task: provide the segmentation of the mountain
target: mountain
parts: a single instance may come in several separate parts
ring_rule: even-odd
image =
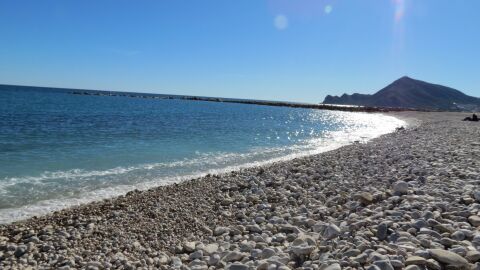
[[[421,109],[444,110],[478,110],[480,107],[480,98],[469,96],[456,89],[440,85],[430,83],[410,78],[405,76],[399,79],[372,95],[360,94],[355,93],[351,95],[345,94],[341,96],[334,96],[328,95],[322,103],[327,104],[358,105],[363,106],[388,107],[395,107]]]

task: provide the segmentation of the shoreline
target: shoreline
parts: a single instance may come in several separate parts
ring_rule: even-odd
[[[16,208],[10,208],[0,209],[0,225],[7,225],[16,222],[21,222],[33,217],[41,218],[43,216],[59,211],[73,207],[80,207],[86,204],[99,201],[106,199],[114,199],[131,191],[136,190],[144,191],[162,186],[170,185],[198,178],[202,178],[208,175],[218,175],[220,176],[229,172],[258,167],[268,166],[280,162],[287,162],[297,158],[302,158],[308,156],[317,155],[326,152],[333,151],[341,147],[359,142],[363,143],[379,136],[386,134],[386,130],[381,130],[378,126],[379,131],[375,134],[367,134],[368,138],[360,135],[361,131],[359,130],[351,134],[355,138],[348,138],[341,135],[342,141],[333,141],[332,138],[323,138],[326,143],[316,145],[316,149],[305,150],[295,153],[290,153],[282,156],[270,157],[266,159],[246,162],[221,168],[203,170],[180,176],[174,176],[163,178],[154,181],[139,183],[135,185],[123,185],[115,186],[85,193],[82,197],[66,198],[54,198],[47,200],[39,201],[35,203]],[[377,113],[377,115],[386,117],[375,120],[379,122],[386,121],[391,121],[388,117],[392,117],[402,122],[395,125],[397,127],[409,125],[410,118],[401,119],[389,113]],[[394,132],[393,128],[387,132]],[[366,112],[358,112],[363,114]]]
[[[384,269],[399,269],[411,265],[428,266],[432,269],[447,265],[453,269],[467,269],[480,260],[479,201],[475,192],[480,181],[473,178],[480,173],[476,154],[480,154],[480,144],[475,144],[480,125],[462,122],[461,113],[429,113],[405,112],[392,115],[416,121],[410,128],[380,136],[364,144],[352,144],[327,152],[219,175],[212,175],[144,191],[132,191],[123,196],[63,210],[44,216],[0,226],[0,267],[52,267],[60,269],[81,268],[101,269],[109,267],[179,269],[308,269],[353,269],[375,265]]]

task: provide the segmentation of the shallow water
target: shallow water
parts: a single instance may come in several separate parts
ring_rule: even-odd
[[[179,181],[208,173],[216,173],[330,150],[357,140],[364,141],[389,132],[406,123],[393,117],[377,114],[326,111],[295,108],[166,99],[150,99],[123,97],[74,95],[58,90],[23,91],[13,89],[0,91],[0,224],[90,201],[122,194],[135,188],[142,189]]]

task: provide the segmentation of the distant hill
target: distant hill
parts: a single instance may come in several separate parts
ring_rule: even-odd
[[[327,104],[360,105],[363,106],[388,107],[442,110],[461,110],[470,111],[480,109],[480,98],[469,96],[456,89],[440,85],[430,83],[410,78],[405,76],[399,79],[372,95],[360,94],[355,93],[351,95],[345,94],[341,96],[334,96],[328,95],[322,103]]]

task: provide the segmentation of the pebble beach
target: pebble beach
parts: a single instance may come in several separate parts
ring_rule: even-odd
[[[480,269],[480,123],[460,121],[468,114],[452,113],[395,112],[391,114],[410,123],[407,127],[364,143],[356,143],[325,153],[217,175],[213,175],[143,191],[132,191],[123,196],[100,201],[5,225],[0,225],[0,269],[229,269],[233,270],[262,269],[317,269],[326,270],[349,269],[389,270],[404,269]]]

